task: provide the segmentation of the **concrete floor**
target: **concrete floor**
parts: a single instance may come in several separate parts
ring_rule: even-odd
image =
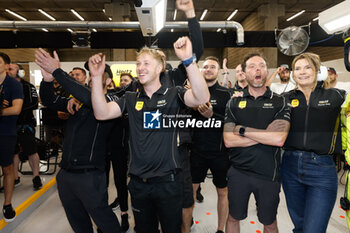
[[[16,233],[36,233],[40,232],[61,233],[66,233],[73,232],[69,225],[57,193],[57,191],[55,191],[21,223],[11,232]],[[202,185],[202,192],[204,196],[204,203],[196,203],[194,211],[194,219],[195,223],[192,229],[191,233],[215,233],[217,225],[216,203],[217,199],[216,195],[216,191],[211,179],[207,179]],[[345,233],[349,232],[346,225],[345,212],[339,208],[339,198],[344,192],[344,185],[339,184],[337,203],[336,202],[328,228],[328,233]],[[241,222],[241,233],[256,233],[263,232],[263,226],[257,221],[255,202],[252,195],[249,206],[248,218]],[[280,233],[291,233],[293,226],[286,208],[285,198],[282,190],[277,219]],[[22,177],[23,183],[22,187],[16,188],[15,192],[14,203],[17,204],[17,200],[23,199],[18,196],[28,196],[24,193],[31,193],[31,181],[30,177]],[[111,203],[116,196],[116,192],[115,188],[110,188],[109,193]],[[131,210],[129,216],[131,227],[130,233],[133,232],[132,228],[134,224]],[[120,217],[120,210],[114,211],[118,217]],[[112,181],[110,187],[114,187]]]

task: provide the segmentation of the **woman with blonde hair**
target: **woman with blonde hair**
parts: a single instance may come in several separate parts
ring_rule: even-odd
[[[323,86],[323,82],[317,82],[317,74],[320,67],[320,59],[318,55],[311,53],[304,53],[294,58],[292,65],[294,79],[297,85],[296,89],[289,92],[285,95],[291,107],[291,126],[290,131],[284,146],[285,152],[283,156],[281,168],[282,179],[282,183],[286,198],[288,210],[294,225],[293,233],[325,233],[335,202],[337,194],[337,171],[332,156],[336,150],[336,139],[338,131],[340,110],[345,98],[345,92],[334,88],[328,90]]]

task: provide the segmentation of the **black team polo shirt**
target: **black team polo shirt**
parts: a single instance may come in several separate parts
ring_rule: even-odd
[[[247,88],[243,89],[243,96],[241,97],[233,98],[227,103],[225,117],[225,123],[233,123],[237,125],[241,125],[258,129],[266,129],[271,122],[278,119],[290,122],[290,109],[284,97],[274,93],[267,87],[266,92],[261,96],[255,99],[254,97],[250,95]],[[279,147],[259,144],[247,147],[240,147],[230,148],[229,153],[231,166],[248,175],[250,175],[267,180],[276,181],[280,180],[279,168],[281,155]]]
[[[232,94],[229,89],[221,86],[220,86],[217,81],[214,85],[208,88],[210,93],[210,102],[213,108],[213,114],[212,118],[215,118],[215,120],[221,121],[221,128],[193,128],[192,145],[192,150],[197,152],[206,158],[214,158],[219,155],[227,155],[225,152],[225,148],[223,144],[223,127],[225,112],[225,108],[228,101],[231,98]],[[203,120],[203,121],[208,119],[203,116],[197,111],[192,111],[193,116],[197,119]]]
[[[169,116],[174,116],[174,121],[181,108],[185,108],[184,100],[184,96],[186,89],[182,87],[176,87],[168,88],[163,85],[149,98],[141,87],[139,92],[126,92],[125,95],[116,101],[123,113],[127,111],[129,117],[130,133],[130,164],[129,173],[142,178],[149,178],[167,175],[176,169],[181,167],[178,154],[177,143],[177,136],[176,127],[163,128],[163,118]]]
[[[341,106],[345,99],[345,91],[334,88],[326,89],[322,87],[323,82],[318,82],[317,86],[310,96],[308,104],[304,95],[300,90],[293,90],[288,92],[284,95],[291,106],[291,126],[290,131],[285,143],[284,148],[286,150],[299,150],[311,152],[322,155],[334,154],[336,152],[341,154],[341,136],[338,118],[341,108]]]

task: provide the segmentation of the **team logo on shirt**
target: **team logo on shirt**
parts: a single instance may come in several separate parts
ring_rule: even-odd
[[[241,109],[245,108],[247,103],[247,101],[240,101],[238,107]]]
[[[166,105],[167,103],[165,99],[163,100],[159,100],[157,103],[157,108],[160,107],[162,107]]]
[[[213,99],[211,99],[210,102],[211,105],[217,105],[217,100]]]
[[[142,101],[137,101],[135,107],[136,110],[139,111],[143,108],[144,102]]]
[[[143,112],[143,128],[146,129],[160,129],[161,127],[161,114],[158,109],[156,112]],[[143,102],[142,103],[143,105]]]
[[[264,103],[263,108],[274,108],[274,107],[272,103]]]
[[[299,106],[299,100],[297,99],[293,99],[291,102],[291,106],[294,108]]]
[[[318,106],[330,106],[331,104],[330,105],[329,100],[320,100],[318,104]]]

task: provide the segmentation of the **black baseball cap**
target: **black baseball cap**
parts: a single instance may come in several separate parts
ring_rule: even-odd
[[[336,75],[337,74],[335,69],[332,67],[328,67],[328,71]]]
[[[112,80],[113,77],[113,74],[109,65],[107,64],[105,64],[105,70],[104,72],[106,72]],[[88,61],[86,61],[84,65],[85,69],[89,71]]]

